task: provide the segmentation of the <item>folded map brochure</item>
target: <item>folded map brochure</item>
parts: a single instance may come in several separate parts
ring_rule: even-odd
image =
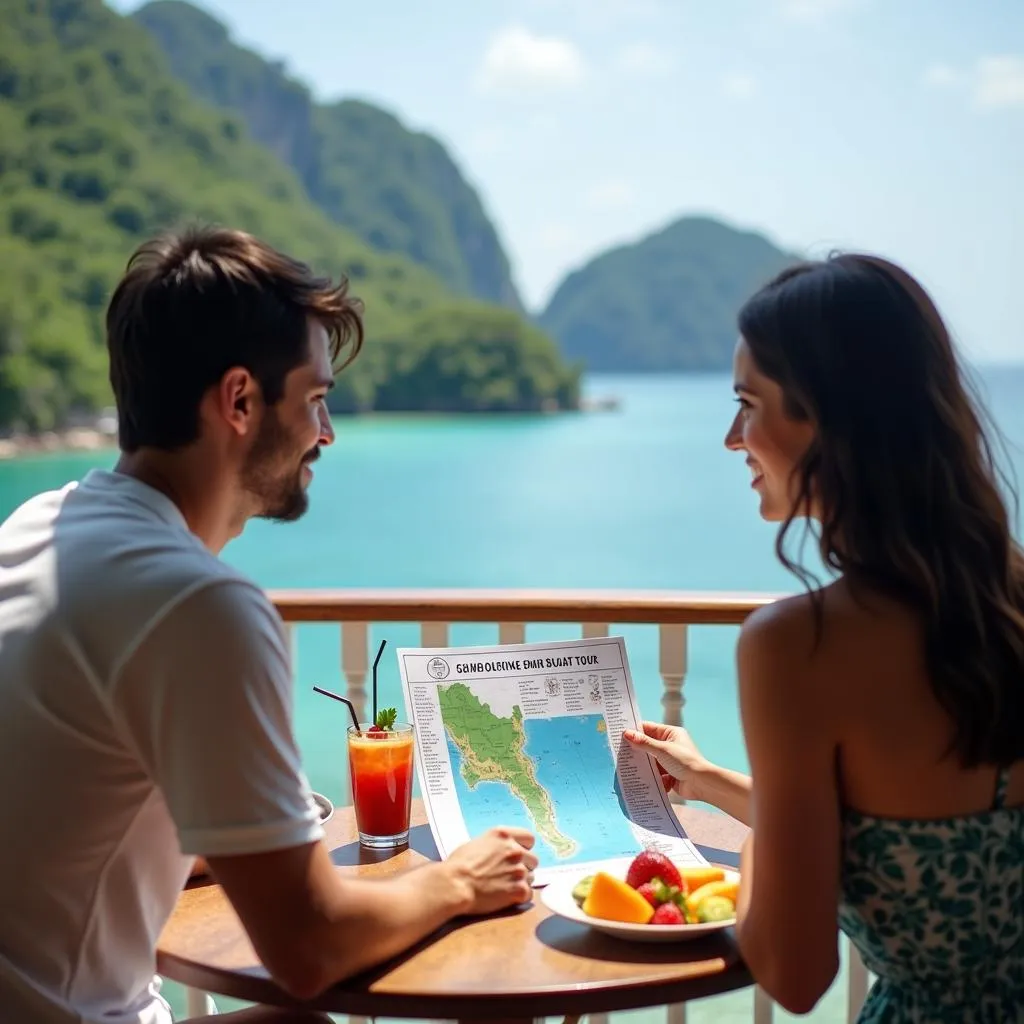
[[[496,825],[520,825],[534,833],[539,861],[534,884],[543,885],[560,875],[655,847],[680,864],[706,864],[677,819],[652,757],[623,739],[623,730],[643,728],[622,636],[550,643],[441,648],[401,648],[397,654],[408,720],[413,724],[420,789],[436,846],[443,859],[460,844]]]

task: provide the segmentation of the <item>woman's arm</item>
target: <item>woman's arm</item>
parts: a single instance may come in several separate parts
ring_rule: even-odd
[[[746,825],[751,826],[751,776],[707,762],[695,775],[692,787],[694,794],[692,798],[711,804]]]
[[[742,630],[738,650],[740,708],[753,782],[750,798],[753,830],[742,849],[737,934],[740,951],[756,980],[774,1000],[791,1013],[808,1013],[830,986],[838,970],[837,915],[841,864],[840,814],[836,775],[837,735],[824,690],[809,670],[814,628],[806,598],[775,603],[749,617]]]

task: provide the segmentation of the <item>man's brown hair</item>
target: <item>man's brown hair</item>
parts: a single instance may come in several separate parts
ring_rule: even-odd
[[[233,367],[245,368],[259,381],[265,402],[272,406],[282,397],[286,374],[309,358],[308,339],[309,320],[319,322],[329,335],[331,359],[336,373],[356,357],[364,340],[361,302],[348,294],[348,282],[343,276],[337,285],[312,273],[310,268],[243,231],[219,227],[197,227],[161,235],[140,245],[129,259],[126,272],[112,295],[105,318],[111,382],[117,406],[120,448],[129,454],[144,446],[173,451],[198,439],[200,406],[203,395]]]

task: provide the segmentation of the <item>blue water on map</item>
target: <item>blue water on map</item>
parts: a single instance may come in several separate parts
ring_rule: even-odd
[[[537,837],[536,851],[542,867],[562,865],[627,855],[639,848],[629,826],[616,789],[615,764],[601,714],[526,720],[524,724],[526,739],[524,751],[533,763],[538,782],[553,799],[558,831],[577,842],[577,848],[571,856],[558,856],[554,848],[544,840],[523,805],[504,782],[478,782],[471,790],[462,776],[462,756],[449,737],[448,744],[457,794],[469,834],[474,836],[497,824],[517,825],[530,829]]]

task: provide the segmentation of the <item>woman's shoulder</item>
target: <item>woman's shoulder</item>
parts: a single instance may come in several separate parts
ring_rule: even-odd
[[[796,644],[799,651],[809,642],[814,646],[837,635],[862,635],[882,627],[916,632],[920,627],[918,616],[906,606],[879,592],[861,588],[854,588],[848,580],[840,579],[817,589],[781,598],[752,612],[741,627],[741,634],[762,644]]]
[[[737,652],[741,669],[787,678],[794,690],[806,685],[818,688],[832,680],[839,684],[848,673],[856,669],[868,671],[883,651],[890,660],[897,651],[905,654],[904,662],[915,661],[920,641],[920,624],[916,615],[909,609],[880,594],[854,591],[846,580],[839,580],[817,590],[788,596],[755,610],[742,624]]]

